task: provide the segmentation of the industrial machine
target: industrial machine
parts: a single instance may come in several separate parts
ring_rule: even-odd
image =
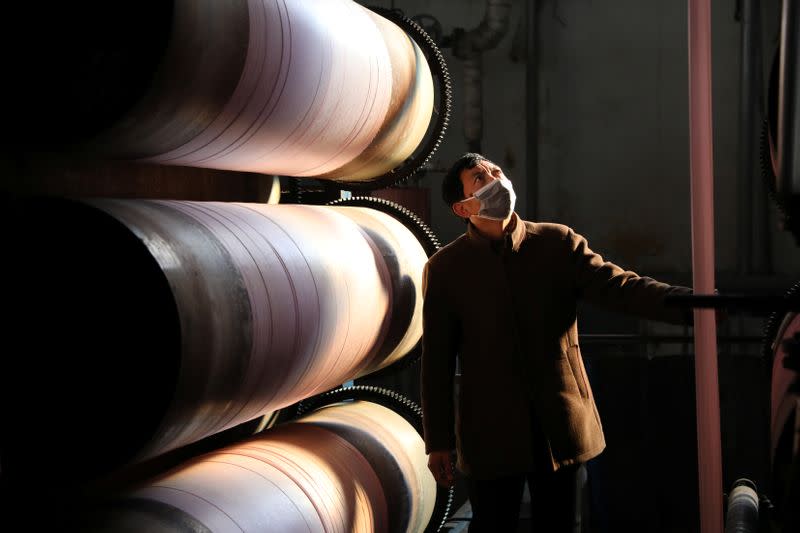
[[[13,259],[3,262],[8,349],[2,359],[0,465],[4,526],[33,521],[46,528],[104,531],[268,530],[435,531],[443,524],[453,491],[438,489],[426,466],[418,408],[394,393],[350,388],[337,404],[297,417],[297,405],[357,378],[414,362],[421,335],[421,272],[439,243],[428,227],[409,210],[385,200],[333,205],[304,205],[295,180],[311,181],[332,193],[343,189],[366,191],[401,183],[419,171],[439,145],[450,117],[450,80],[440,52],[420,26],[392,12],[366,8],[350,0],[218,2],[176,1],[115,6],[86,19],[80,8],[49,12],[42,20],[42,40],[14,67],[22,82],[10,121],[16,134],[5,140],[15,162],[3,172],[3,221]],[[198,180],[214,182],[197,201]],[[43,501],[54,515],[33,518]],[[47,68],[35,68],[39,53],[48,55]]]

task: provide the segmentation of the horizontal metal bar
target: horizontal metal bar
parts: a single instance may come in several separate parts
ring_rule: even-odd
[[[720,294],[692,294],[688,295],[670,295],[665,297],[664,304],[668,306],[691,308],[710,308],[742,311],[746,311],[756,314],[769,314],[775,312],[800,311],[800,301],[790,300],[784,296],[766,295]]]
[[[693,343],[695,338],[691,335],[653,335],[631,334],[583,334],[578,337],[581,344],[638,344],[673,343]],[[759,336],[717,336],[718,343],[745,343],[749,344],[762,343],[764,339]]]

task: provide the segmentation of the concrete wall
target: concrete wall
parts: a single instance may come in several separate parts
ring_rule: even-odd
[[[587,237],[593,249],[623,266],[674,283],[691,284],[691,226],[689,156],[687,3],[658,0],[539,0],[536,60],[538,119],[533,140],[527,138],[526,109],[530,87],[526,87],[526,62],[515,45],[527,40],[525,0],[514,0],[509,32],[496,48],[485,53],[483,151],[506,169],[518,192],[518,212],[525,217],[568,224]],[[607,430],[609,449],[594,462],[593,530],[609,532],[626,523],[642,531],[690,531],[697,525],[696,450],[692,329],[643,321],[582,306],[581,333],[593,385]],[[737,2],[712,2],[713,87],[716,265],[719,290],[785,290],[800,277],[800,247],[779,226],[779,215],[758,175],[747,193],[742,191],[739,174],[740,24],[734,17]],[[761,356],[764,317],[735,313],[719,328],[720,380],[725,491],[738,476],[750,477],[768,491],[765,436],[767,371]],[[438,186],[448,166],[467,149],[462,132],[462,81],[461,62],[444,49],[454,84],[454,115],[446,139],[420,185],[432,188],[432,226],[444,243],[462,234],[465,226],[440,203]],[[408,16],[430,14],[441,23],[445,36],[457,28],[473,28],[483,19],[485,0],[397,0],[380,4],[401,9]],[[754,264],[774,266],[773,270],[742,272],[744,248],[739,223],[749,202],[762,207],[766,232],[752,243],[753,254],[764,253]],[[780,0],[762,1],[765,35],[764,70],[768,73],[777,39]],[[610,346],[591,341],[590,334],[627,333],[648,337],[651,341]],[[657,336],[683,336],[685,343],[659,341]]]
[[[485,53],[483,151],[505,168],[518,189],[518,213],[537,219],[567,223],[586,236],[595,250],[626,267],[648,273],[675,273],[687,278],[691,268],[691,221],[689,187],[687,3],[658,0],[619,0],[612,2],[538,0],[538,114],[537,139],[538,157],[529,157],[525,110],[528,96],[525,58],[513,57],[527,36],[525,0],[513,0],[510,30],[496,48]],[[712,9],[716,256],[718,274],[724,277],[736,274],[743,248],[736,228],[740,217],[748,215],[739,208],[738,154],[740,23],[734,19],[735,2],[712,2]],[[462,132],[462,63],[444,48],[454,85],[454,115],[446,139],[421,185],[431,187],[433,199],[432,226],[446,243],[462,233],[464,226],[439,203],[439,182],[448,165],[467,149]],[[409,17],[428,13],[441,23],[445,36],[457,28],[472,29],[483,19],[485,0],[392,0],[375,4],[400,9]],[[767,203],[768,246],[770,259],[777,274],[792,280],[800,264],[800,251],[790,235],[779,228],[778,214],[770,199],[754,197],[752,201]],[[778,0],[763,2],[767,70],[777,35]]]

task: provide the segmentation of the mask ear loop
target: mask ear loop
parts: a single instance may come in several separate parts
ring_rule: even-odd
[[[476,213],[469,213],[469,211],[465,211],[468,216],[468,217],[475,216],[479,214],[483,206],[483,202],[473,194],[473,195],[457,202],[455,203],[463,203],[474,199],[478,201],[479,205],[478,210]],[[466,210],[466,206],[464,206],[464,209]]]
[[[477,197],[480,201],[479,195],[487,190],[491,189],[494,185],[496,180],[493,180],[488,183],[484,185],[480,188],[478,190],[474,191],[472,197]]]

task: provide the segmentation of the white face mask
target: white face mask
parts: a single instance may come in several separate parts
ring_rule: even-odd
[[[514,209],[516,200],[516,195],[514,191],[512,183],[506,177],[501,177],[500,179],[494,180],[474,192],[473,196],[479,200],[480,204],[480,208],[476,216],[492,220],[504,220],[510,216]]]

